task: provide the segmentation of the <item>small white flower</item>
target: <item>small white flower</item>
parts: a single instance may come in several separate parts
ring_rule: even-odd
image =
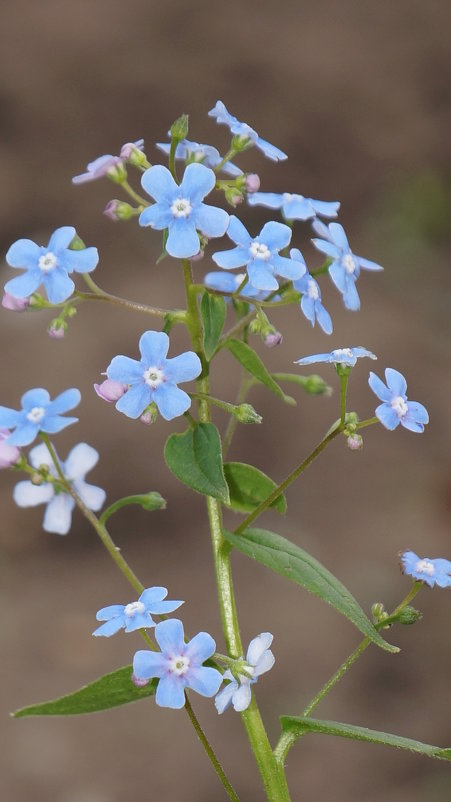
[[[251,699],[251,685],[257,682],[258,677],[271,669],[275,661],[274,655],[269,648],[274,638],[271,633],[262,633],[250,642],[246,657],[246,675],[240,673],[238,682],[229,669],[224,673],[223,678],[231,681],[218,693],[215,699],[215,705],[219,714],[223,713],[232,703],[236,712],[242,712],[249,706]]]

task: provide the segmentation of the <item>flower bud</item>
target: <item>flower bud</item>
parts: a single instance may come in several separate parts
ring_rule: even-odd
[[[30,303],[29,298],[17,298],[5,291],[1,303],[2,307],[11,311],[22,312],[26,310]]]
[[[133,164],[139,166],[148,162],[143,152],[144,140],[141,139],[134,142],[125,143],[122,147],[120,153],[120,158]]]
[[[361,435],[355,433],[347,436],[347,445],[350,450],[361,450],[363,447],[363,439]]]
[[[151,681],[148,679],[143,679],[139,678],[133,673],[131,677],[131,680],[134,685],[138,688],[144,687]]]
[[[407,625],[411,625],[422,619],[423,615],[422,615],[421,611],[417,610],[411,606],[407,606],[398,614],[397,620],[400,624]]]
[[[127,171],[124,163],[119,160],[116,164],[112,165],[107,171],[106,174],[114,183],[121,184],[126,180],[127,176]]]
[[[47,330],[49,336],[53,339],[60,339],[64,338],[66,332],[67,324],[63,321],[56,319],[51,322]]]
[[[190,261],[195,262],[202,260],[204,257],[204,250],[202,249],[200,249],[197,254],[196,254],[192,257],[190,257]]]
[[[246,191],[249,193],[253,193],[258,191],[260,187],[260,179],[258,174],[247,174],[245,182]]]
[[[231,148],[237,152],[240,152],[248,148],[251,143],[250,137],[246,135],[235,135],[232,139]]]
[[[150,425],[155,422],[158,416],[158,411],[155,402],[152,402],[140,417],[141,422],[146,425]]]
[[[107,204],[103,213],[109,218],[114,221],[121,220],[129,220],[139,212],[128,203],[116,199],[112,199]]]
[[[94,384],[94,389],[98,396],[109,403],[113,403],[120,399],[128,389],[128,386],[122,383],[110,379],[106,379],[100,384]]]
[[[8,468],[17,463],[21,456],[20,451],[16,446],[5,443],[6,438],[12,433],[7,429],[2,428],[0,431],[0,469]]]
[[[243,194],[240,190],[235,187],[230,186],[226,188],[225,193],[225,198],[228,203],[234,207],[236,207],[242,203],[244,198]]]
[[[234,415],[238,421],[245,424],[262,423],[262,418],[255,410],[250,404],[244,403],[239,405],[235,408]]]
[[[171,136],[176,142],[180,142],[186,138],[188,134],[188,129],[189,117],[187,114],[183,114],[171,125],[170,132]]]
[[[267,333],[264,339],[264,343],[266,347],[271,348],[278,346],[283,342],[283,336],[280,332],[277,331],[273,332]]]

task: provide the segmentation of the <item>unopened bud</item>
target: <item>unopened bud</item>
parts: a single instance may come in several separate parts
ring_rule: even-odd
[[[235,135],[232,139],[231,148],[237,152],[243,151],[248,148],[251,143],[250,137],[246,135]]]
[[[227,187],[225,191],[225,198],[228,203],[234,207],[236,207],[242,203],[244,198],[243,194],[240,190],[235,187]]]
[[[188,134],[189,120],[189,116],[186,114],[182,114],[171,126],[170,131],[171,137],[178,142],[179,142],[186,138]]]
[[[1,303],[2,307],[11,311],[18,312],[22,312],[26,310],[30,303],[29,298],[17,298],[5,291]]]
[[[7,429],[2,428],[0,431],[0,469],[8,468],[17,463],[21,456],[20,451],[16,446],[7,444],[4,440],[12,433]]]
[[[346,441],[347,445],[350,450],[361,450],[363,447],[363,439],[361,435],[355,433],[348,436]]]
[[[283,336],[280,332],[276,331],[275,332],[266,334],[264,339],[264,343],[266,347],[271,348],[278,346],[283,342]]]
[[[130,142],[123,145],[120,152],[120,158],[136,166],[144,166],[148,164],[146,156],[143,152],[144,144],[144,140],[141,139],[134,142]]]
[[[384,603],[374,603],[371,608],[372,615],[374,621],[378,621],[380,618],[385,612],[385,608],[383,604]]]
[[[121,184],[126,180],[127,176],[127,170],[125,165],[121,160],[118,163],[110,167],[107,171],[107,176],[115,183]]]
[[[158,415],[158,411],[155,403],[153,401],[140,417],[141,422],[146,425],[150,425],[156,421]]]
[[[33,473],[31,476],[30,480],[33,485],[38,486],[42,485],[44,481],[44,480],[43,476],[39,473]]]
[[[190,257],[190,261],[195,262],[202,260],[204,257],[204,250],[202,249],[200,249],[197,254],[196,254],[192,257]]]
[[[128,220],[137,215],[137,210],[128,203],[116,199],[112,199],[107,204],[103,213],[110,219],[114,221],[121,220]]]
[[[134,685],[138,688],[145,687],[150,681],[149,679],[145,679],[139,678],[133,673],[131,677],[131,680]]]
[[[66,332],[67,324],[63,321],[56,319],[51,322],[47,330],[49,336],[53,339],[60,339],[64,338]]]
[[[235,409],[234,414],[238,421],[245,424],[262,423],[262,418],[255,410],[250,404],[244,403],[239,405]]]
[[[107,379],[100,384],[93,384],[95,391],[98,396],[109,403],[113,403],[120,399],[128,389],[128,385],[113,380]]]
[[[245,181],[246,191],[249,193],[253,193],[258,191],[260,187],[260,179],[258,174],[248,174]]]
[[[421,612],[410,606],[406,606],[400,613],[397,618],[398,622],[404,625],[411,625],[422,619],[423,616]]]

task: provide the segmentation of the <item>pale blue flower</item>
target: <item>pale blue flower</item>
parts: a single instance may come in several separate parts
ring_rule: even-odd
[[[405,574],[410,575],[416,580],[420,580],[432,587],[436,584],[440,587],[451,587],[451,561],[441,558],[432,559],[428,558],[420,558],[412,551],[406,551],[401,554],[402,569]]]
[[[124,627],[126,633],[143,628],[149,628],[157,625],[151,615],[163,615],[173,612],[185,602],[180,600],[164,601],[168,592],[165,587],[151,587],[143,591],[138,600],[124,605],[110,605],[98,611],[95,618],[99,621],[105,621],[93,632],[93,636],[103,636],[110,637]]]
[[[199,162],[212,169],[214,169],[222,160],[218,150],[213,146],[194,142],[184,138],[177,146],[175,152],[175,158],[186,161],[195,162]],[[238,176],[244,173],[239,167],[228,161],[221,168],[222,172],[231,176]],[[170,153],[170,143],[157,143],[157,147],[167,155]]]
[[[28,239],[20,239],[11,245],[6,255],[6,261],[13,268],[24,268],[26,272],[19,276],[8,281],[5,286],[5,291],[17,298],[27,298],[43,284],[46,290],[49,301],[53,304],[59,304],[71,296],[75,286],[68,274],[74,272],[89,273],[96,267],[99,258],[97,248],[91,247],[73,251],[69,247],[76,234],[75,228],[68,226],[57,229],[52,235],[47,246],[40,246]]]
[[[378,358],[373,353],[362,347],[344,348],[336,349],[329,353],[318,354],[299,359],[294,362],[297,364],[304,365],[308,365],[321,362],[339,365],[347,367],[354,367],[358,358],[368,357],[374,360]]]
[[[222,209],[204,204],[203,199],[214,188],[216,181],[215,173],[203,164],[193,163],[187,166],[180,186],[177,185],[169,170],[164,165],[155,165],[147,170],[142,177],[142,185],[144,190],[157,201],[145,209],[140,215],[139,222],[141,226],[149,226],[157,230],[168,229],[168,237],[165,245],[167,253],[176,258],[189,258],[195,256],[200,250],[199,230],[206,238],[219,237],[225,233],[230,216]]]
[[[332,218],[336,218],[340,207],[340,202],[326,202],[304,197],[303,195],[288,193],[272,193],[256,192],[247,196],[247,200],[250,206],[262,206],[273,209],[281,209],[283,217],[287,220],[306,220],[313,219],[318,215],[323,217]]]
[[[255,130],[245,123],[239,122],[236,117],[230,114],[222,101],[217,101],[215,107],[208,112],[208,116],[216,118],[217,123],[227,125],[233,134],[247,140],[263,152],[263,154],[274,161],[286,160],[287,156],[284,152],[260,137]]]
[[[331,334],[333,330],[332,320],[329,314],[322,305],[320,288],[318,283],[310,274],[307,270],[301,278],[293,282],[293,288],[302,294],[300,306],[303,313],[314,327],[316,320],[326,334]],[[290,250],[290,257],[298,262],[303,263],[306,267],[304,258],[299,250],[294,248]]]
[[[144,140],[140,139],[132,143],[126,143],[121,150],[121,156],[114,156],[110,154],[102,155],[87,165],[87,169],[85,173],[76,176],[72,178],[72,183],[79,184],[89,182],[105,176],[111,171],[114,173],[114,169],[119,165],[123,164],[131,150],[135,148],[142,151],[144,147]]]
[[[265,224],[257,237],[252,238],[240,220],[236,216],[231,216],[227,233],[228,237],[236,243],[236,247],[230,250],[217,252],[212,255],[213,261],[220,267],[227,270],[246,266],[250,284],[256,289],[271,292],[278,289],[279,285],[275,277],[276,274],[290,280],[300,279],[306,269],[304,264],[279,255],[279,251],[288,246],[292,233],[290,228],[282,223],[271,221]]]
[[[224,673],[223,678],[231,681],[216,695],[215,705],[220,715],[232,704],[236,712],[241,712],[248,708],[251,701],[251,685],[256,683],[259,676],[271,669],[275,661],[274,655],[269,648],[273,639],[272,633],[262,633],[250,642],[247,653],[245,670],[247,674],[239,674],[237,679],[229,669]]]
[[[13,493],[14,500],[18,506],[24,507],[36,506],[43,503],[47,505],[43,522],[43,527],[45,531],[63,535],[67,534],[71,525],[72,512],[76,503],[70,494],[59,489],[56,491],[53,482],[44,482],[38,485],[26,480],[16,484]],[[88,509],[95,511],[101,510],[107,494],[103,489],[85,482],[85,476],[98,462],[99,454],[94,448],[85,443],[79,443],[70,452],[65,462],[59,462],[63,474]],[[38,469],[43,465],[47,466],[49,475],[58,479],[58,474],[49,451],[45,444],[40,444],[29,452],[29,461],[33,468]]]
[[[347,237],[343,228],[340,224],[332,222],[327,226],[316,220],[312,228],[324,238],[312,240],[314,246],[332,260],[328,270],[334,284],[342,294],[345,306],[351,310],[358,310],[360,306],[360,301],[356,287],[356,282],[362,269],[375,271],[384,270],[379,264],[355,255],[350,249]]]
[[[16,429],[5,441],[10,445],[24,446],[31,443],[40,431],[50,434],[56,434],[79,419],[72,417],[62,417],[63,414],[77,406],[82,398],[80,392],[77,388],[68,389],[51,401],[48,391],[42,388],[35,388],[26,392],[21,399],[22,409],[17,411],[0,405],[0,428]]]
[[[158,706],[176,709],[184,708],[185,702],[185,688],[190,688],[203,696],[210,697],[216,694],[222,682],[222,675],[218,670],[201,665],[214,654],[216,646],[214,640],[208,633],[200,632],[187,643],[185,641],[183,623],[177,619],[169,619],[158,624],[155,628],[155,638],[162,652],[154,652],[143,650],[136,652],[133,662],[133,674],[139,680],[159,679],[156,694],[156,702]]]
[[[430,421],[427,411],[423,405],[417,402],[408,401],[406,394],[407,383],[403,375],[395,369],[387,368],[385,372],[387,387],[376,374],[370,371],[369,384],[372,390],[383,403],[376,408],[375,413],[382,424],[389,430],[394,430],[399,424],[412,431],[420,433],[424,431],[424,425]]]
[[[138,361],[122,355],[114,357],[106,372],[108,378],[130,387],[115,404],[117,410],[134,419],[139,418],[153,401],[164,419],[170,420],[184,413],[191,406],[191,400],[188,394],[177,387],[178,383],[193,380],[201,373],[202,367],[199,357],[194,352],[189,351],[170,359],[166,358],[169,347],[169,337],[165,332],[147,331],[140,337],[139,346],[142,359]]]

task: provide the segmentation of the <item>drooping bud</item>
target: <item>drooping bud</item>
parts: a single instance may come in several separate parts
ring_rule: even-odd
[[[21,456],[20,450],[16,446],[5,443],[6,438],[12,433],[7,429],[2,428],[0,431],[0,469],[3,469],[11,467],[18,462]]]
[[[260,179],[258,174],[247,174],[245,184],[247,192],[251,194],[258,191],[260,187]]]
[[[240,190],[232,186],[230,186],[225,189],[225,198],[228,203],[235,208],[243,202],[244,198],[243,194]]]
[[[266,347],[271,348],[278,346],[283,342],[283,335],[277,331],[267,333],[264,339],[264,343]]]
[[[106,175],[115,183],[120,184],[124,182],[127,178],[127,170],[125,165],[122,161],[118,161],[118,163],[112,166],[107,170]]]
[[[140,417],[141,422],[146,425],[150,425],[155,422],[158,416],[158,411],[155,402],[152,402]]]
[[[144,687],[151,681],[147,679],[143,679],[139,678],[133,673],[131,677],[131,680],[134,685],[138,688]]]
[[[120,399],[128,389],[128,386],[122,383],[110,379],[106,379],[100,384],[93,384],[95,391],[98,396],[109,403],[114,403]]]
[[[60,339],[64,338],[67,328],[67,324],[63,321],[57,318],[52,321],[51,322],[47,330],[49,336],[53,339]]]
[[[11,311],[22,312],[26,310],[30,302],[29,298],[17,298],[13,296],[7,292],[4,292],[1,303],[2,307]]]
[[[107,204],[103,213],[109,218],[114,221],[123,220],[128,220],[140,213],[138,209],[135,208],[128,203],[116,199],[112,199]]]
[[[363,447],[363,440],[362,436],[356,433],[353,433],[348,436],[346,441],[347,445],[350,450],[361,450]]]

